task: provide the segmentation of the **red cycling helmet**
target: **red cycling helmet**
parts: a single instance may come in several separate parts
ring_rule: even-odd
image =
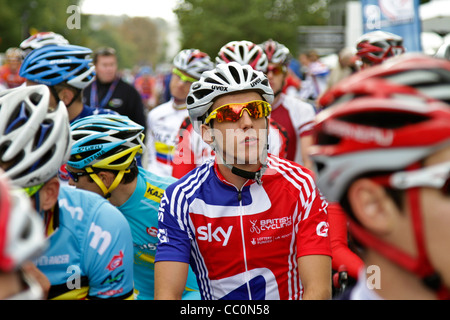
[[[414,88],[394,85],[383,79],[368,79],[356,86],[347,88],[345,92],[349,100],[344,99],[318,114],[314,133],[315,145],[310,149],[310,154],[317,167],[319,188],[329,201],[343,203],[346,191],[353,181],[360,177],[374,175],[384,172],[395,172],[384,182],[392,188],[404,190],[410,207],[413,224],[413,231],[416,238],[418,257],[413,257],[394,246],[384,242],[362,227],[356,219],[350,215],[349,229],[356,240],[367,247],[371,247],[387,258],[426,281],[437,275],[429,261],[423,237],[422,216],[418,186],[400,178],[405,176],[405,172],[418,172],[417,167],[421,166],[420,161],[439,150],[450,145],[450,110],[447,105],[416,92]],[[434,177],[426,183],[443,182]],[[440,293],[449,291],[434,288]]]
[[[371,65],[379,64],[390,58],[401,54],[405,52],[405,49],[403,45],[403,38],[395,34],[379,30],[363,34],[357,41],[357,46],[356,44],[357,51],[356,55],[360,57],[362,61]]]
[[[11,187],[11,183],[2,170],[0,173],[0,272],[8,272],[20,268],[23,263],[28,260],[36,257],[43,252],[47,244],[44,234],[44,226],[41,218],[32,207],[29,197],[22,190]]]
[[[409,86],[413,87],[422,93],[430,97],[444,102],[450,105],[450,61],[415,53],[407,53],[389,60],[382,64],[362,70],[342,80],[325,92],[319,100],[319,104],[323,109],[333,104],[354,85],[361,83],[370,78],[382,78],[396,84]]]

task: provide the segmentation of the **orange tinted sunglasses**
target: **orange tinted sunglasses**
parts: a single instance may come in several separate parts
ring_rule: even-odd
[[[267,101],[256,100],[245,103],[234,103],[228,104],[221,106],[213,111],[205,120],[205,124],[207,124],[213,119],[217,119],[218,122],[228,121],[231,122],[237,122],[242,116],[245,109],[252,118],[257,119],[268,116],[272,110],[270,105]]]

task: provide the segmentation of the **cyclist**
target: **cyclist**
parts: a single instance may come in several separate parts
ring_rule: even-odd
[[[450,111],[447,105],[423,95],[414,88],[395,84],[383,79],[366,79],[347,89],[347,99],[332,105],[318,115],[315,131],[316,143],[311,149],[311,155],[318,168],[318,184],[320,189],[330,201],[339,202],[348,215],[350,232],[357,243],[366,267],[361,272],[355,287],[344,292],[342,299],[422,299],[449,298],[450,276],[449,259],[441,253],[449,251],[448,226],[449,222],[446,214],[450,208],[448,184],[450,155]]]
[[[208,159],[214,158],[214,152],[208,144],[203,141],[200,135],[196,133],[188,115],[181,125],[176,146],[172,164],[173,168],[172,175],[177,178],[180,178],[193,169],[200,165]],[[268,63],[267,57],[260,47],[249,41],[244,40],[242,41],[233,41],[228,43],[221,48],[216,59],[217,63],[227,63],[234,61],[244,65],[249,65],[261,70],[265,71]],[[280,124],[269,116],[269,124],[271,129],[269,131],[269,152],[286,159],[288,148],[288,132]]]
[[[260,45],[268,58],[269,63],[266,73],[275,96],[272,106],[272,110],[271,117],[284,127],[288,132],[289,138],[287,159],[294,161],[312,170],[312,163],[308,156],[307,149],[312,143],[311,135],[315,114],[314,108],[309,104],[293,96],[288,96],[282,92],[286,79],[291,58],[290,50],[282,44],[270,39]]]
[[[40,32],[34,35],[33,35],[22,41],[20,48],[23,52],[25,57],[33,50],[48,45],[68,45],[69,41],[61,35],[57,33],[51,32]]]
[[[61,101],[66,105],[69,117],[71,123],[79,119],[90,115],[101,114],[118,114],[113,110],[90,107],[82,102],[82,91],[94,80],[95,74],[95,68],[92,64],[92,59],[89,57],[92,52],[89,48],[72,45],[58,45],[60,44],[40,46],[45,42],[34,43],[30,40],[30,44],[36,47],[26,58],[21,68],[20,73],[26,80],[27,85],[33,85],[38,83],[47,85],[52,93],[50,106],[53,107]],[[59,170],[59,177],[62,182],[67,184],[68,178],[64,165]],[[56,42],[65,42],[59,37],[55,35],[54,39],[47,39]]]
[[[31,260],[39,256],[45,249],[47,244],[44,234],[44,226],[41,219],[31,205],[30,200],[24,191],[12,186],[9,180],[0,169],[0,299],[31,300],[44,299],[50,286],[46,277],[36,273],[37,270]]]
[[[25,81],[25,79],[19,75],[19,71],[21,66],[23,57],[23,53],[21,49],[12,47],[14,48],[10,48],[5,52],[6,62],[3,66],[0,67],[0,85],[3,85],[6,89],[10,88],[14,88],[22,85]]]
[[[218,64],[215,69],[203,73],[199,81],[192,85],[187,100],[189,115],[196,131],[215,151],[215,160],[208,161],[167,188],[160,204],[158,237],[160,241],[157,250],[155,262],[155,299],[180,299],[190,263],[196,274],[203,299],[310,299],[331,298],[331,270],[330,245],[327,233],[326,203],[316,186],[309,170],[297,164],[267,153],[267,133],[270,104],[273,100],[273,92],[265,75],[249,66],[232,62],[225,64]]]
[[[301,87],[299,91],[299,97],[303,100],[309,103],[316,107],[317,103],[317,99],[321,96],[326,89],[330,73],[329,67],[320,61],[319,56],[316,50],[311,50],[306,53],[300,54],[302,66],[302,69],[304,73],[304,79],[302,83]]]
[[[148,162],[147,169],[161,176],[172,176],[172,161],[177,141],[177,137],[181,124],[188,115],[186,107],[186,98],[191,84],[199,79],[203,71],[212,69],[214,65],[211,61],[209,55],[197,49],[186,49],[181,51],[173,58],[173,63],[172,76],[170,82],[170,90],[172,98],[168,101],[159,105],[150,111],[147,118],[148,135],[146,143],[148,150]]]
[[[406,53],[401,55],[394,57],[383,63],[363,70],[352,76],[343,80],[328,90],[320,99],[320,104],[325,107],[338,102],[347,94],[349,88],[370,78],[380,78],[388,80],[394,84],[405,85],[413,87],[429,97],[440,100],[450,105],[450,61],[416,53]]]
[[[54,108],[50,108],[50,90],[44,84],[7,90],[0,95],[0,166],[15,185],[25,189],[45,224],[45,233],[48,238],[49,245],[45,252],[35,262],[51,283],[48,299],[125,299],[133,297],[133,251],[130,227],[120,211],[103,198],[91,192],[68,187],[61,186],[57,177],[58,169],[70,156],[71,137],[67,111],[62,101]]]
[[[135,298],[148,300],[154,298],[154,258],[156,250],[157,240],[158,207],[164,191],[176,179],[169,177],[160,177],[137,166],[135,156],[143,152],[144,128],[125,116],[113,115],[98,115],[86,117],[75,122],[71,125],[72,136],[74,140],[67,170],[70,177],[70,184],[82,189],[89,190],[107,198],[112,204],[118,208],[129,222],[133,236],[134,254],[134,274]],[[193,273],[184,294],[185,299],[199,299],[198,287]]]
[[[362,35],[357,41],[356,47],[357,51],[356,55],[362,60],[361,70],[381,63],[395,56],[403,54],[405,51],[403,44],[403,38],[397,35],[386,31],[376,30],[377,31],[372,31]]]

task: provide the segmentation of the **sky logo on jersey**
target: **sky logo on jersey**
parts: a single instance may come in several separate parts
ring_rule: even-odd
[[[218,227],[212,231],[211,224],[212,223],[208,223],[207,226],[201,226],[197,228],[197,232],[199,235],[197,239],[201,241],[205,241],[212,242],[213,240],[219,242],[223,242],[222,246],[226,246],[229,240],[233,226],[229,226],[226,232],[222,227]]]

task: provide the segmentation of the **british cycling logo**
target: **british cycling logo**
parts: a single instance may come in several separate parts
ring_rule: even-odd
[[[252,227],[250,228],[250,232],[259,234],[262,232],[269,230],[284,229],[282,228],[288,227],[292,225],[292,217],[288,216],[289,217],[284,217],[272,219],[252,220],[250,220]]]

